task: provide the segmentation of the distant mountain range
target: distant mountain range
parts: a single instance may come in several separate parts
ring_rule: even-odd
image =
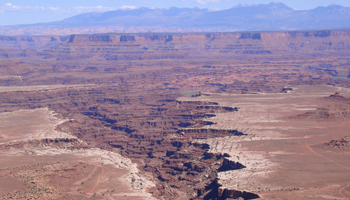
[[[150,8],[145,7],[129,10],[119,10],[102,13],[86,13],[71,17],[64,20],[55,22],[11,27],[0,27],[0,34],[10,33],[15,34],[16,30],[20,29],[22,34],[36,34],[35,30],[39,31],[40,28],[50,34],[54,28],[58,34],[70,33],[68,30],[79,33],[120,32],[207,32],[234,31],[267,31],[290,30],[329,29],[350,29],[350,8],[337,5],[332,5],[325,7],[320,7],[310,10],[295,10],[282,3],[271,3],[248,6],[240,5],[226,10],[212,11],[208,9],[190,8],[180,8],[172,7],[168,9]]]

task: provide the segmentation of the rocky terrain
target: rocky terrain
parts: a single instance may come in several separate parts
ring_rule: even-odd
[[[138,169],[129,159],[124,158],[117,153],[89,147],[86,143],[74,136],[55,130],[56,126],[62,123],[68,119],[58,119],[59,116],[46,108],[41,109],[23,110],[8,113],[7,112],[0,114],[1,121],[0,134],[0,138],[1,160],[5,161],[0,164],[1,168],[1,190],[0,194],[3,199],[53,199],[100,198],[106,194],[109,198],[122,196],[126,199],[133,199],[137,198],[146,199],[152,199],[150,194],[146,193],[145,188],[155,187],[153,183],[147,180],[144,176],[140,176]],[[115,184],[116,181],[120,183],[116,188]]]
[[[350,48],[350,30],[325,30],[320,31],[219,33],[157,34],[99,34],[89,35],[0,37],[0,123],[1,155],[9,161],[1,164],[0,186],[9,180],[15,180],[21,187],[10,185],[1,195],[6,198],[15,197],[58,198],[63,194],[62,199],[87,198],[110,199],[132,198],[181,199],[273,198],[306,199],[317,193],[317,198],[349,198],[346,176],[348,170],[342,156],[346,156],[346,152],[329,151],[321,147],[326,143],[347,136],[349,112],[350,61],[348,57]],[[49,116],[52,122],[35,126],[30,124],[38,120],[35,116]],[[21,160],[24,155],[32,155],[38,162]],[[323,173],[321,177],[315,178],[314,168]],[[317,183],[304,179],[312,176]],[[121,185],[121,189],[117,191],[115,185]],[[76,182],[67,177],[76,177]],[[13,161],[10,155],[17,155]],[[59,185],[65,180],[66,186]],[[53,195],[43,196],[48,194],[49,189]],[[26,122],[19,126],[18,121]],[[306,167],[304,161],[310,161]],[[298,163],[298,168],[291,161]]]
[[[349,136],[347,136],[345,137],[340,140],[333,140],[328,143],[325,143],[324,146],[325,149],[346,149],[350,147],[349,140]]]
[[[209,94],[194,98],[198,101],[208,102],[208,100],[217,102],[221,105],[240,108],[236,113],[223,113],[206,120],[212,124],[202,127],[210,129],[235,130],[246,134],[239,137],[226,136],[221,138],[199,139],[194,142],[201,144],[207,144],[211,147],[207,152],[228,154],[228,160],[234,163],[239,162],[243,167],[241,169],[218,173],[220,187],[218,191],[226,191],[227,197],[236,198],[234,191],[249,191],[258,195],[263,199],[270,199],[274,198],[281,199],[288,198],[309,199],[315,196],[319,199],[340,197],[347,198],[347,189],[348,179],[340,174],[346,173],[349,169],[343,156],[347,157],[347,153],[343,152],[337,155],[328,151],[335,149],[347,149],[348,143],[347,131],[349,118],[342,115],[334,115],[330,117],[310,117],[310,113],[314,113],[320,110],[332,110],[331,114],[340,113],[328,108],[337,107],[337,110],[346,110],[350,107],[348,103],[333,101],[334,96],[340,96],[339,92],[349,97],[349,89],[326,86],[296,86],[291,92],[278,94],[274,93],[266,94]],[[345,188],[333,188],[328,185],[341,180]],[[332,138],[338,135],[345,136],[342,140],[327,141],[328,138]],[[314,177],[320,171],[328,171],[321,177]],[[317,188],[309,188],[313,181],[317,181]],[[181,97],[177,100],[187,101],[192,98]],[[311,168],[318,168],[317,171],[306,171]],[[313,177],[311,183],[307,177]],[[338,177],[337,181],[333,182],[334,178]],[[307,158],[307,167],[304,167]],[[330,95],[336,91],[336,95]],[[334,166],[328,166],[331,162]]]

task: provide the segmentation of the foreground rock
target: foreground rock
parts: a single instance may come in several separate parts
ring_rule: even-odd
[[[8,113],[4,113],[0,114],[2,125],[0,128],[0,133],[2,140],[6,139],[6,143],[0,144],[1,154],[0,153],[1,160],[5,160],[5,163],[0,164],[1,184],[1,189],[0,196],[4,199],[9,199],[13,198],[20,199],[28,198],[51,199],[78,198],[104,198],[103,196],[110,198],[117,199],[121,196],[126,199],[133,199],[137,198],[148,199],[153,199],[147,191],[155,185],[144,176],[139,173],[137,166],[128,159],[123,157],[117,153],[98,149],[90,148],[87,144],[73,136],[63,132],[55,131],[55,126],[67,120],[60,120],[54,117],[52,112],[47,109],[38,109],[34,110],[24,110]],[[5,181],[10,184],[4,184]],[[117,181],[119,185],[115,185]]]

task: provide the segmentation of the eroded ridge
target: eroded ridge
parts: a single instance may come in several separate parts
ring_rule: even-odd
[[[153,199],[149,193],[147,193],[148,189],[155,186],[153,183],[139,173],[137,166],[128,159],[123,157],[117,153],[90,147],[84,142],[69,134],[55,130],[56,126],[68,120],[66,119],[60,119],[55,116],[53,112],[46,108],[40,109],[26,110],[4,113],[0,113],[1,123],[0,131],[2,143],[0,146],[1,151],[0,158],[6,162],[0,165],[1,179],[14,184],[9,184],[3,185],[4,181],[1,181],[2,190],[0,194],[3,199],[14,198],[43,198],[47,199],[100,197],[116,198],[121,197],[132,199],[136,198],[149,199]],[[114,184],[118,182],[118,187]]]
[[[186,101],[186,102],[171,100],[179,95],[168,95],[154,101],[154,94],[138,98],[119,99],[105,97],[105,92],[99,88],[79,88],[80,98],[85,95],[90,97],[91,92],[97,94],[94,98],[99,102],[106,102],[101,106],[97,106],[92,100],[89,104],[75,101],[76,105],[75,109],[64,107],[71,105],[60,102],[50,102],[50,107],[63,111],[63,115],[69,118],[57,127],[57,132],[67,132],[76,135],[79,141],[85,141],[80,145],[74,144],[67,138],[62,140],[56,139],[42,139],[38,142],[28,141],[24,144],[12,144],[18,146],[31,145],[36,148],[41,145],[40,141],[44,143],[43,147],[58,147],[70,152],[74,155],[82,154],[82,156],[88,154],[86,150],[97,147],[113,152],[117,152],[138,164],[138,168],[149,177],[153,177],[153,181],[157,187],[149,187],[148,191],[158,198],[191,198],[218,197],[217,172],[231,166],[231,162],[219,153],[208,153],[209,146],[205,144],[191,143],[195,139],[203,139],[228,136],[239,137],[245,134],[234,130],[207,129],[203,127],[209,124],[207,120],[221,113],[237,112],[237,108],[219,106],[213,102]],[[36,98],[37,105],[44,106],[51,97],[45,95]],[[62,96],[66,94],[61,90],[52,89],[50,95],[53,96],[58,94]],[[75,148],[84,149],[75,153]],[[137,181],[138,186],[146,184]],[[136,184],[137,178],[132,178]],[[66,101],[70,102],[71,95]],[[104,168],[96,168],[97,171]],[[112,96],[113,92],[108,94]],[[111,89],[103,88],[111,91]],[[7,146],[3,148],[11,148]],[[70,112],[64,111],[66,109]]]
[[[209,145],[208,153],[218,154],[219,153],[227,156],[226,160],[230,161],[233,166],[240,166],[233,170],[218,173],[219,194],[224,194],[231,198],[238,198],[237,194],[250,193],[255,194],[263,198],[284,198],[295,197],[306,199],[316,196],[320,199],[327,198],[347,198],[348,182],[346,174],[350,171],[342,156],[347,156],[348,142],[347,130],[349,127],[347,114],[349,107],[348,98],[339,94],[340,90],[347,91],[342,94],[349,96],[347,89],[325,86],[297,86],[289,93],[279,94],[233,95],[209,94],[195,97],[195,101],[214,101],[223,106],[238,107],[237,112],[219,114],[214,117],[206,119],[209,124],[203,128],[227,130],[235,129],[246,134],[239,137],[228,136],[220,138],[197,139],[194,143]],[[314,182],[306,177],[314,177],[320,172],[324,172],[324,176],[316,178],[318,184],[312,183]],[[337,135],[344,135],[343,139],[330,141],[326,138],[332,138]],[[182,97],[177,100],[188,101],[188,97]],[[317,167],[317,171],[307,171]],[[307,160],[307,167],[302,163]],[[320,167],[320,163],[328,167]]]

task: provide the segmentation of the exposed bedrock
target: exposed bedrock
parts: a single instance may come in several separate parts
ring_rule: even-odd
[[[40,54],[46,57],[54,57],[58,56],[58,60],[67,60],[75,58],[92,58],[97,54],[107,60],[133,60],[166,59],[180,59],[218,56],[223,57],[239,55],[276,54],[289,52],[294,54],[296,50],[307,54],[310,50],[322,52],[332,50],[344,51],[349,51],[350,43],[349,31],[335,30],[329,31],[305,31],[283,32],[270,32],[256,33],[252,32],[242,33],[217,33],[203,34],[165,34],[121,34],[71,35],[68,43],[64,43],[60,46],[55,45],[53,48],[46,50]],[[338,36],[342,36],[343,40],[339,41]],[[91,46],[86,46],[86,43],[91,43]],[[15,44],[18,41],[11,41]]]
[[[13,148],[17,149],[21,149],[31,147],[42,147],[46,146],[62,148],[67,149],[85,149],[89,147],[84,143],[75,138],[46,138],[44,139],[35,139],[29,140],[15,141],[8,143],[4,144],[0,144],[0,149],[3,150],[7,150]]]
[[[245,200],[250,199],[255,199],[260,198],[259,195],[252,193],[243,191],[231,190],[224,188],[219,188],[218,194],[219,198],[217,199],[225,199],[230,198],[235,199],[241,197],[245,199]]]
[[[88,87],[76,89],[52,90],[48,93],[35,91],[22,93],[14,92],[2,92],[2,110],[14,110],[24,108],[48,107],[65,118],[70,119],[57,127],[58,131],[71,133],[87,144],[85,145],[75,144],[82,147],[95,147],[116,152],[138,164],[139,169],[153,178],[156,188],[149,189],[155,198],[176,199],[183,196],[189,199],[201,199],[210,192],[215,200],[220,198],[212,194],[218,194],[218,189],[213,183],[217,178],[217,173],[221,170],[236,170],[242,168],[240,164],[227,160],[228,154],[208,154],[209,145],[192,143],[191,140],[228,136],[240,137],[243,133],[233,130],[203,129],[203,120],[224,112],[237,112],[236,108],[223,107],[213,102],[182,102],[174,100],[180,95],[160,90],[135,93],[131,93],[121,87]],[[58,140],[47,139],[44,143],[51,146],[60,146],[70,148],[69,144],[78,142],[64,139]]]
[[[228,171],[233,170],[241,169],[246,168],[245,166],[238,162],[231,161],[227,159],[224,159],[222,165],[218,170],[220,172]]]
[[[281,54],[289,52],[294,54],[296,50],[300,53],[305,54],[314,54],[310,52],[326,52],[337,50],[338,52],[350,50],[350,30],[321,30],[319,31],[262,32],[224,33],[180,33],[168,34],[162,33],[156,34],[144,33],[122,34],[86,34],[55,37],[51,36],[37,36],[33,37],[27,36],[4,36],[0,37],[0,46],[18,50],[40,50],[40,52],[36,52],[36,56],[42,57],[46,59],[51,58],[55,58],[59,60],[82,59],[92,58],[96,55],[106,60],[134,60],[165,59],[174,58],[178,59],[212,57],[222,57],[240,55],[248,56],[250,54],[255,56],[258,54],[268,55]],[[29,54],[23,56],[33,56]]]
[[[326,149],[348,149],[350,146],[350,136],[347,136],[345,137],[340,140],[331,140],[330,142],[323,144],[323,148]]]
[[[239,131],[235,130],[229,130],[211,129],[200,128],[196,128],[194,129],[182,129],[178,130],[178,133],[191,134],[199,134],[204,135],[200,138],[204,137],[205,134],[211,135],[213,134],[217,136],[225,136],[229,135],[240,136],[245,135],[245,134]]]

